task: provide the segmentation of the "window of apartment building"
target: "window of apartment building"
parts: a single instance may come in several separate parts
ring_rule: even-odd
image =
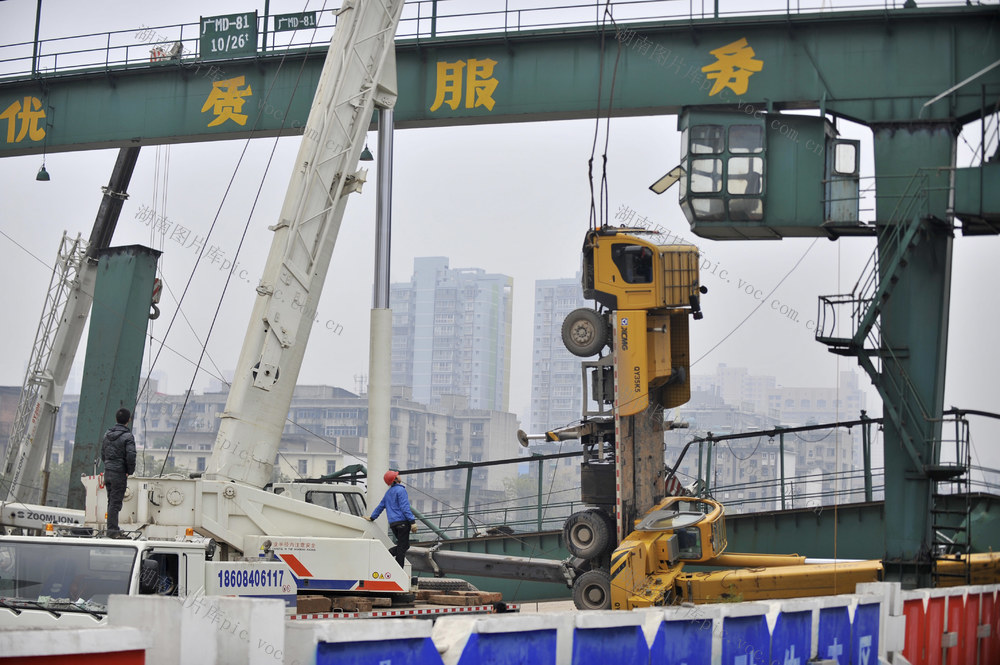
[[[336,472],[336,460],[326,460],[326,474],[328,475],[332,474]]]
[[[201,472],[205,471],[206,465],[206,459],[203,455],[196,458],[196,471]]]
[[[817,408],[826,408],[827,404],[825,399],[819,399],[816,404]]]
[[[297,470],[298,474],[303,475],[307,475],[308,459],[299,459],[297,463]]]
[[[810,400],[803,399],[800,403],[800,407],[803,408],[810,408]]]
[[[794,407],[794,400],[790,399],[786,399],[788,400],[785,400],[785,406],[788,407]]]

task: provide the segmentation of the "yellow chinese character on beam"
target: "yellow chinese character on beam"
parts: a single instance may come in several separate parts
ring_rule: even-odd
[[[754,59],[755,52],[748,44],[746,37],[711,51],[712,55],[716,57],[716,62],[701,68],[701,71],[706,72],[706,77],[715,81],[708,95],[713,96],[727,87],[740,96],[747,91],[749,78],[753,73],[761,71],[763,67],[763,61]]]
[[[490,59],[469,59],[467,69],[466,100],[466,108],[485,106],[488,110],[492,110],[495,103],[492,96],[498,84],[497,80],[493,76],[493,71],[497,61]]]
[[[479,59],[471,58],[466,61],[437,62],[437,78],[436,97],[429,111],[435,111],[445,104],[455,111],[463,101],[462,88],[465,87],[464,108],[474,108],[483,106],[492,111],[495,104],[493,96],[499,82],[492,76],[497,61],[490,59]]]
[[[248,85],[245,89],[241,89],[245,84],[245,76],[240,76],[234,78],[213,82],[213,87],[201,110],[202,113],[210,110],[217,117],[206,126],[210,127],[219,125],[230,119],[243,127],[246,123],[248,116],[240,112],[245,101],[243,97],[252,96],[252,88]]]
[[[457,109],[460,102],[462,86],[462,72],[466,63],[462,61],[451,63],[438,61],[437,66],[437,83],[436,96],[430,110],[435,112],[443,104],[448,104],[453,110]]]
[[[0,115],[0,119],[7,120],[6,143],[19,143],[27,136],[31,141],[41,141],[46,135],[44,127],[39,127],[38,121],[46,117],[41,100],[36,97],[25,97],[22,101],[16,101],[8,106]],[[18,120],[20,121],[19,132],[17,128]]]

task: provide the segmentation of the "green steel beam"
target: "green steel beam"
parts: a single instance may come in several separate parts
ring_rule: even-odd
[[[81,509],[85,508],[85,490],[79,479],[81,475],[104,471],[100,456],[100,443],[105,431],[115,423],[115,412],[122,407],[135,410],[154,277],[159,251],[140,246],[110,247],[99,253],[98,273],[94,295],[71,468],[67,507]]]
[[[963,121],[973,117],[1000,92],[1000,67],[980,74],[999,58],[997,6],[843,12],[709,19],[622,25],[618,34],[607,32],[603,44],[598,27],[442,38],[397,44],[399,98],[395,113],[397,128],[593,117],[597,111],[598,88],[605,96],[600,107],[617,115],[677,114],[684,106],[715,104],[772,109],[818,108],[864,122]],[[127,146],[301,134],[326,50],[318,47],[312,52],[260,52],[256,58],[202,62],[192,58],[78,72],[37,73],[33,79],[0,82],[0,156]],[[924,104],[971,77],[970,82],[932,104]],[[749,67],[729,78],[729,64]],[[614,100],[605,98],[614,80]]]

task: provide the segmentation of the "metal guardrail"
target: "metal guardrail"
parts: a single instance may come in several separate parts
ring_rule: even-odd
[[[862,418],[857,420],[719,435],[696,436],[688,445],[711,445],[726,441],[765,437],[783,439],[786,435],[861,427],[863,466],[839,471],[812,471],[802,474],[776,477],[753,482],[725,485],[709,484],[702,478],[695,479],[702,494],[723,500],[731,514],[743,514],[782,509],[808,509],[819,511],[835,505],[884,499],[885,468],[872,465],[872,429],[880,426],[882,418],[868,418],[862,411]],[[577,488],[544,492],[541,487],[536,495],[498,501],[493,504],[462,508],[452,507],[436,513],[419,516],[442,539],[508,534],[512,535],[561,530],[566,517],[588,507],[580,501]],[[443,469],[471,469],[485,465],[538,463],[577,454],[577,452],[476,463],[466,461],[452,466],[409,470],[406,474],[434,473]],[[969,491],[997,492],[1000,470],[973,466],[974,476],[969,478]],[[953,409],[945,415],[980,415],[1000,419],[997,414]],[[741,492],[745,498],[725,499]],[[957,444],[951,439],[941,442],[946,446]],[[709,474],[711,465],[706,465],[704,472]],[[681,465],[679,458],[673,472]],[[956,449],[955,455],[962,454],[961,449]],[[758,495],[750,499],[750,491]]]
[[[773,0],[755,3],[749,10],[744,0],[619,0],[608,4],[603,0],[584,2],[571,0],[542,7],[526,6],[531,0],[412,0],[406,3],[397,36],[401,42],[420,42],[452,37],[509,34],[531,31],[583,28],[604,25],[611,31],[615,23],[684,21],[867,10],[902,11],[905,0],[843,3],[830,8],[830,0]],[[199,43],[200,24],[192,22],[157,26],[140,25],[136,28],[21,42],[0,46],[0,81],[47,77],[85,72],[89,70],[125,70],[200,62]],[[257,57],[292,51],[304,51],[319,47],[325,48],[331,38],[339,8],[317,11],[317,26],[286,32],[275,32],[272,27],[274,15],[259,15]],[[964,0],[920,0],[920,8],[964,6]]]

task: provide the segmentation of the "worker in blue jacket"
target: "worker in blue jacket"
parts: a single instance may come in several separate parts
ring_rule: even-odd
[[[396,560],[400,567],[404,566],[406,553],[409,548],[410,533],[417,530],[414,516],[411,510],[406,489],[399,480],[399,471],[389,470],[384,475],[384,481],[389,487],[382,499],[367,520],[374,521],[385,510],[390,528],[396,540],[397,545],[389,550]]]

